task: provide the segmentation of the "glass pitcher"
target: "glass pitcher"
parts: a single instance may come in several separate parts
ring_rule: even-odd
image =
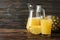
[[[28,17],[27,25],[26,27],[28,32],[32,33],[32,34],[40,34],[41,33],[41,30],[40,30],[41,28],[40,28],[41,23],[40,23],[40,18],[42,18],[43,16],[41,16],[41,10],[42,10],[42,8],[41,5],[36,5],[36,9],[34,9],[34,7],[33,7],[34,6],[28,3],[28,8],[29,8],[29,17]],[[41,17],[40,16],[41,16]]]

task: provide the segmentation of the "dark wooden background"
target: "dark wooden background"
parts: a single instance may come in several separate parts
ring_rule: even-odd
[[[31,3],[31,4],[35,5],[39,4],[43,6],[42,7],[46,10],[46,14],[48,15],[52,15],[59,16],[60,18],[60,0],[0,0],[0,28],[13,29],[24,29],[26,26],[27,19],[29,14],[28,10],[27,3]]]

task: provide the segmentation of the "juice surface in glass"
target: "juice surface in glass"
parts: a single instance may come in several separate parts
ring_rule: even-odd
[[[51,34],[52,22],[52,20],[46,19],[42,19],[41,22],[41,33],[44,34]]]
[[[33,34],[40,34],[40,18],[37,18],[33,17],[32,19],[28,18],[27,25],[26,27],[28,31],[32,33]]]

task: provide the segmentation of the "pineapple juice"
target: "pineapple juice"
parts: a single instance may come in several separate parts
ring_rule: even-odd
[[[34,17],[32,19],[28,18],[27,25],[26,27],[29,32],[33,34],[40,34],[41,32],[40,31],[40,27],[41,23],[40,22],[40,18]]]

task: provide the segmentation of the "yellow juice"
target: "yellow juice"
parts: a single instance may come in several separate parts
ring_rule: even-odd
[[[48,19],[42,19],[41,22],[41,33],[44,34],[51,34],[52,22],[52,20]]]
[[[39,34],[40,32],[40,18],[37,18],[33,17],[32,19],[28,18],[27,25],[26,27],[28,31],[32,33],[33,34]]]

